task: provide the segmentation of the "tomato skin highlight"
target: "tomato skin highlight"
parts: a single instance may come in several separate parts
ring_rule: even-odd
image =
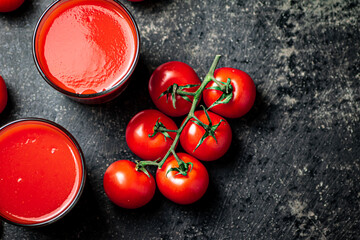
[[[230,118],[236,118],[244,116],[252,107],[255,101],[256,95],[256,88],[254,83],[250,76],[246,73],[238,69],[226,67],[215,70],[214,77],[219,81],[226,83],[228,78],[232,79],[231,80],[231,84],[233,88],[233,97],[228,103],[224,104],[220,104],[211,108],[210,110],[222,116]],[[203,93],[203,98],[206,106],[209,107],[222,95],[222,91],[211,89],[205,89]],[[210,82],[205,88],[214,87],[218,85],[214,82]]]
[[[151,136],[154,132],[154,126],[158,119],[167,129],[176,130],[178,129],[174,121],[164,114],[156,110],[151,109],[140,112],[133,117],[128,124],[126,130],[126,141],[131,151],[139,157],[145,160],[155,160],[164,156],[170,147],[174,140],[177,133],[173,132],[168,132],[171,138],[165,138],[162,133],[158,133],[153,137],[149,137],[149,133]]]
[[[107,169],[104,175],[103,184],[105,192],[108,197],[112,202],[121,207],[129,209],[133,209],[141,207],[147,204],[153,197],[155,193],[156,186],[154,178],[149,172],[150,176],[149,178],[144,172],[134,170],[136,165],[136,164],[128,160],[118,160],[110,165]]]
[[[0,12],[10,12],[15,10],[21,6],[24,2],[24,0],[0,0]]]
[[[178,204],[184,205],[193,203],[199,200],[205,193],[208,187],[209,181],[209,176],[207,171],[203,164],[195,158],[186,153],[177,153],[178,157],[186,163],[191,162],[193,163],[193,167],[189,166],[190,170],[189,169],[186,176],[184,176],[175,171],[171,171],[167,174],[166,174],[168,170],[174,167],[178,167],[178,163],[173,155],[168,158],[165,162],[161,169],[159,168],[156,173],[156,180],[158,188],[163,195],[170,200]]]
[[[196,147],[201,139],[205,133],[205,129],[192,121],[195,119],[191,119],[186,125],[180,136],[180,142],[185,151],[196,158],[203,161],[213,161],[218,159],[224,155],[230,147],[232,139],[232,133],[231,128],[229,124],[225,119],[218,115],[209,111],[208,112],[209,116],[212,122],[213,126],[217,124],[222,120],[222,121],[215,131],[215,136],[217,141],[211,136],[207,136],[201,145],[195,150]],[[198,110],[194,114],[199,120],[205,124],[210,124],[205,113],[203,110]]]
[[[176,61],[172,61],[163,64],[156,68],[152,74],[149,81],[149,90],[150,96],[152,100],[158,109],[162,112],[170,116],[175,117],[183,116],[189,112],[192,103],[184,99],[178,95],[176,97],[176,110],[173,106],[172,101],[172,96],[167,97],[166,95],[161,97],[159,96],[170,87],[175,83],[181,86],[192,84],[201,84],[200,80],[196,73],[190,66],[185,63]],[[183,90],[189,92],[195,92],[199,86],[190,88]],[[188,96],[191,101],[193,100],[193,96]]]
[[[0,115],[5,108],[7,104],[8,98],[7,88],[4,80],[0,75]]]

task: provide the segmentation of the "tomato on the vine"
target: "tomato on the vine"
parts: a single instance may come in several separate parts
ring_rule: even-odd
[[[216,89],[207,89],[210,88],[215,88],[219,86],[213,81],[209,83],[203,93],[203,98],[206,106],[210,107],[210,110],[222,116],[230,118],[236,118],[240,117],[244,115],[250,110],[253,105],[255,101],[256,93],[256,88],[254,83],[250,76],[246,73],[238,69],[226,67],[215,70],[214,76],[216,80],[225,84],[230,78],[230,82],[232,90],[232,94],[231,99],[229,98],[227,103],[221,103],[215,106],[211,107],[216,101],[223,96],[225,97],[224,92]]]
[[[0,114],[5,108],[7,103],[8,97],[7,90],[5,82],[1,76],[0,77]]]
[[[226,153],[229,148],[231,144],[232,136],[232,132],[229,123],[225,119],[218,115],[209,111],[207,112],[211,121],[211,124],[209,124],[209,120],[204,111],[200,110],[194,113],[195,117],[196,117],[202,122],[198,123],[195,119],[191,119],[186,125],[183,130],[180,136],[180,142],[185,151],[198,159],[205,161],[212,161],[217,159],[221,157]],[[206,125],[204,127],[200,125],[202,123]]]
[[[195,92],[198,88],[201,83],[195,71],[188,65],[182,62],[175,61],[171,61],[163,64],[158,67],[153,73],[150,78],[149,83],[149,92],[152,100],[158,109],[167,115],[175,117],[182,116],[188,113],[191,107],[193,96],[184,95],[188,92]],[[178,84],[175,88],[170,86],[174,84]],[[177,90],[181,90],[183,94],[178,93]]]
[[[209,182],[209,178],[208,173],[206,169],[202,163],[195,158],[185,153],[178,153],[177,155],[180,159],[186,163],[192,162],[192,165],[188,165],[187,175],[185,176],[176,171],[172,171],[170,170],[179,167],[179,165],[177,161],[173,155],[168,158],[165,162],[163,166],[157,170],[156,175],[156,179],[157,185],[161,193],[167,198],[176,203],[181,204],[190,204],[195,202],[201,198],[205,193],[207,189]]]
[[[174,140],[177,132],[156,132],[154,128],[156,126],[158,126],[158,130],[165,128],[171,130],[177,130],[177,126],[173,120],[164,114],[156,110],[149,109],[140,112],[133,117],[128,124],[126,130],[126,141],[131,151],[139,157],[145,160],[155,160],[160,158],[164,156],[170,147]]]
[[[128,160],[120,160],[111,164],[107,169],[104,175],[103,184],[105,192],[109,199],[117,205],[121,207],[129,209],[133,209],[141,207],[148,203],[153,197],[155,192],[156,186],[154,178],[150,173],[148,177],[144,172],[135,170],[136,164]]]
[[[10,12],[15,10],[21,6],[23,4],[24,0],[0,0],[0,12]]]

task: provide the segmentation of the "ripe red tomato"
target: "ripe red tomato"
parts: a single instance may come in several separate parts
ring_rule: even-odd
[[[173,130],[177,130],[177,127],[174,121],[164,114],[156,110],[144,110],[135,115],[130,121],[127,126],[126,131],[126,141],[131,151],[141,158],[145,160],[155,160],[164,156],[170,147],[173,142],[175,138],[176,134],[175,132],[169,132],[169,136],[172,138],[166,137],[163,134],[158,132],[155,136],[149,138],[149,133],[151,136],[154,132],[154,126],[158,120],[163,124],[165,128]]]
[[[1,76],[0,77],[0,114],[5,108],[7,103],[8,97],[7,90],[5,82]]]
[[[231,100],[227,103],[218,105],[211,108],[211,112],[212,111],[222,116],[230,118],[236,118],[240,117],[244,115],[250,110],[253,105],[255,101],[256,93],[256,88],[254,83],[250,76],[246,73],[240,70],[226,67],[227,68],[220,68],[215,70],[214,77],[219,81],[226,83],[228,78],[230,78],[233,89],[233,96]],[[215,101],[219,99],[222,94],[222,91],[211,89],[205,89],[203,93],[204,102],[207,107],[210,107]],[[205,88],[214,87],[218,85],[214,82],[210,82]]]
[[[141,207],[148,203],[153,197],[155,192],[156,186],[154,178],[150,173],[150,177],[145,174],[144,172],[138,171],[137,172],[135,168],[136,164],[128,160],[120,160],[111,164],[107,169],[104,175],[103,184],[105,192],[110,200],[119,206],[125,208],[129,209],[133,209]]]
[[[161,193],[167,198],[176,203],[181,204],[190,204],[195,202],[203,196],[207,189],[209,182],[209,178],[208,173],[206,169],[202,163],[195,158],[185,153],[177,153],[178,157],[186,163],[192,162],[193,167],[189,166],[189,169],[186,176],[184,176],[175,171],[167,172],[172,168],[179,167],[178,163],[173,155],[168,158],[165,162],[161,169],[157,169],[156,178],[157,185]]]
[[[226,153],[229,148],[231,144],[232,136],[232,132],[229,123],[225,119],[218,115],[209,111],[208,114],[211,120],[213,128],[218,124],[219,124],[217,128],[213,132],[216,139],[209,133],[200,146],[197,148],[199,142],[203,137],[206,132],[205,129],[194,122],[196,120],[192,119],[187,123],[180,136],[180,142],[185,151],[198,159],[205,161],[212,161],[217,159],[221,157]],[[194,113],[197,118],[204,124],[209,125],[209,121],[204,111],[201,110]]]
[[[21,6],[23,4],[24,0],[0,0],[0,12],[10,12],[15,10]]]
[[[188,65],[182,62],[175,61],[171,61],[163,64],[158,67],[153,73],[149,81],[149,90],[151,98],[154,103],[159,110],[168,115],[175,117],[182,116],[188,113],[191,107],[191,102],[188,101],[176,93],[176,98],[175,109],[173,106],[173,99],[171,94],[161,96],[161,94],[168,90],[169,87],[175,83],[180,86],[190,85],[200,85],[201,83],[197,75],[193,69]],[[183,89],[183,91],[188,92],[195,92],[199,86],[194,87]],[[189,96],[189,100],[193,101],[193,96]]]

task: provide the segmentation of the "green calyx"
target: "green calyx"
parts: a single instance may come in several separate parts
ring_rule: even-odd
[[[166,102],[168,102],[168,100],[170,97],[171,96],[173,108],[176,109],[176,96],[178,95],[187,101],[191,103],[192,103],[192,100],[187,96],[194,96],[195,94],[195,92],[187,92],[183,90],[199,86],[199,84],[190,84],[182,86],[177,85],[179,84],[174,83],[174,84],[168,87],[167,90],[162,93],[159,97],[160,98],[164,96],[166,96]]]
[[[189,162],[190,163],[184,163],[179,165],[179,167],[171,168],[167,171],[166,175],[166,177],[169,172],[174,171],[178,173],[173,176],[180,175],[187,176],[188,171],[190,171],[190,173],[193,167],[193,163]]]
[[[153,131],[154,131],[153,134],[149,134],[148,136],[149,138],[153,137],[158,133],[164,134],[163,135],[165,139],[166,142],[167,138],[168,138],[172,139],[168,132],[177,132],[177,130],[173,130],[167,129],[163,123],[161,122],[160,121],[160,117],[156,122],[154,126]]]
[[[151,178],[149,173],[145,167],[145,166],[150,165],[154,165],[158,167],[159,167],[159,163],[157,161],[160,159],[153,161],[142,161],[136,160],[135,163],[136,163],[135,170],[138,171],[144,172],[149,178]]]
[[[150,179],[150,175],[149,173],[145,167],[146,166],[141,165],[141,162],[137,160],[136,162],[135,160],[136,164],[135,170],[138,171],[144,172]]]
[[[179,167],[170,168],[166,173],[166,177],[168,174],[168,173],[173,171],[178,172],[173,176],[180,175],[187,176],[188,172],[192,172],[191,171],[193,167],[193,163],[191,162],[186,163],[178,157],[176,153],[173,150],[173,154],[178,163]]]
[[[231,84],[231,80],[232,79],[228,78],[226,83],[225,83],[218,81],[214,78],[215,79],[211,79],[217,84],[217,86],[206,88],[209,89],[218,90],[223,92],[222,95],[207,109],[210,109],[215,106],[220,104],[224,104],[229,103],[233,96],[233,87]]]
[[[217,138],[216,140],[215,132],[220,125],[223,121],[223,119],[221,119],[219,123],[215,125],[214,126],[207,111],[203,105],[202,107],[208,120],[209,124],[205,124],[198,119],[199,118],[193,117],[196,119],[191,121],[193,122],[201,127],[205,130],[205,132],[201,139],[199,141],[196,147],[193,151],[193,152],[203,143],[206,138],[210,136],[214,138],[217,144]]]

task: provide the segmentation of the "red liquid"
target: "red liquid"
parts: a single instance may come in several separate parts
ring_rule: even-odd
[[[53,219],[65,211],[71,204],[77,196],[80,190],[83,177],[83,169],[81,156],[76,146],[64,132],[48,123],[30,120],[15,123],[6,127],[0,131],[0,213],[3,218],[15,223],[29,225],[43,223]]]
[[[89,94],[98,93],[112,88],[128,74],[136,58],[138,43],[136,28],[130,17],[122,7],[113,1],[103,0],[73,0],[69,1],[61,1],[52,9],[45,16],[39,27],[37,34],[36,51],[37,59],[42,70],[49,80],[59,87],[71,93],[84,94]]]

